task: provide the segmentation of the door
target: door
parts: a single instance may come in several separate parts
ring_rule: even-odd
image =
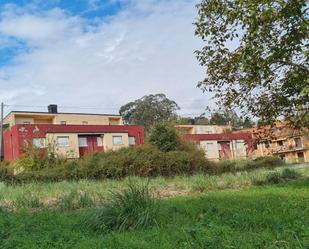
[[[230,146],[230,142],[225,141],[221,141],[219,142],[218,143],[219,153],[220,159],[231,159],[231,153]]]
[[[298,152],[297,154],[299,164],[300,163],[305,163],[304,153],[303,152]]]
[[[85,136],[79,136],[78,138],[79,146],[79,150],[80,156],[84,156],[84,155],[92,153],[97,152],[103,151],[103,140],[101,136],[99,135],[89,135]]]

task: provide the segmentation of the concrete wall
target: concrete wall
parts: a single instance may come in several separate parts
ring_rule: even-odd
[[[55,153],[60,156],[62,157],[71,158],[79,158],[79,153],[78,138],[78,134],[66,133],[53,133],[51,134],[47,133],[46,136],[46,144],[52,149],[54,149]],[[69,139],[69,146],[67,147],[59,147],[57,144],[57,137],[68,137]]]
[[[217,141],[211,140],[203,140],[205,141],[200,141],[200,146],[205,152],[206,157],[210,160],[219,160],[219,154],[218,145]]]
[[[261,142],[257,144],[257,148],[254,152],[255,157],[276,155],[277,156],[284,157],[285,161],[289,163],[297,163],[299,162],[298,153],[304,152],[304,158],[305,162],[309,162],[309,138],[304,135],[300,136],[302,144],[301,148],[296,148],[295,139],[296,137],[285,137],[268,142],[269,146],[267,148],[267,142]],[[280,140],[282,144],[282,145],[277,144]]]
[[[232,130],[232,127],[227,125],[223,126],[215,125],[176,125],[175,127],[183,133],[186,134],[218,134],[226,132],[228,130]]]
[[[56,114],[46,113],[15,113],[13,112],[7,116],[4,121],[4,124],[8,124],[11,126],[18,124],[24,124],[24,122],[30,122],[30,124],[61,124],[62,121],[66,122],[67,125],[71,124],[72,125],[123,125],[123,121],[121,116],[106,115],[92,114],[66,114],[60,113]]]
[[[104,134],[103,135],[103,141],[104,151],[112,150],[116,150],[124,147],[128,147],[129,145],[128,137],[128,133],[106,133]],[[113,144],[113,136],[121,136],[122,138],[123,144],[117,145]]]

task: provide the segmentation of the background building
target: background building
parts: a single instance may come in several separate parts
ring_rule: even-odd
[[[57,105],[50,105],[47,112],[30,112],[14,111],[10,113],[5,117],[4,122],[5,129],[4,134],[4,156],[5,160],[13,160],[17,159],[29,148],[33,146],[39,148],[53,148],[57,155],[72,158],[78,158],[86,154],[101,151],[114,150],[132,145],[138,145],[144,143],[144,128],[140,126],[123,125],[122,117],[118,115],[100,114],[74,113],[58,113]]]
[[[188,141],[193,141],[205,151],[205,155],[209,160],[236,159],[245,159],[251,156],[253,149],[252,137],[251,133],[242,133],[232,134],[232,126],[206,125],[177,125],[176,127],[183,135]]]

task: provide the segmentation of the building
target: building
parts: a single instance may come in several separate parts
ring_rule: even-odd
[[[5,130],[3,135],[4,145],[4,160],[14,160],[20,158],[27,149],[32,147],[43,148],[52,147],[57,155],[72,158],[78,158],[86,154],[94,152],[112,150],[133,145],[143,144],[144,140],[144,128],[140,126],[123,125],[122,117],[118,115],[78,113],[58,113],[57,105],[50,105],[47,112],[37,112],[13,111],[4,118],[4,124]]]
[[[254,141],[254,150],[253,155],[254,157],[267,156],[277,156],[289,163],[304,163],[309,162],[309,131],[303,130],[297,130],[290,127],[288,125],[286,122],[277,122],[273,127],[269,126],[247,129],[246,131],[251,133]]]
[[[177,129],[183,134],[216,134],[227,133],[231,133],[232,129],[233,128],[229,125],[197,125],[194,124],[190,125],[176,125],[176,129]]]
[[[187,140],[192,141],[204,150],[206,157],[210,160],[235,159],[245,159],[249,157],[253,151],[252,137],[251,133],[241,133],[235,134],[231,133],[233,127],[229,126],[207,125],[177,125],[176,127],[183,135]]]

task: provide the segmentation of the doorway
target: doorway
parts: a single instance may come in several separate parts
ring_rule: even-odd
[[[102,136],[98,135],[83,135],[78,137],[79,150],[80,156],[83,156],[92,153],[97,152],[104,151],[103,144],[103,140]]]
[[[298,159],[298,163],[305,163],[304,153],[302,152],[298,152],[297,155]]]

